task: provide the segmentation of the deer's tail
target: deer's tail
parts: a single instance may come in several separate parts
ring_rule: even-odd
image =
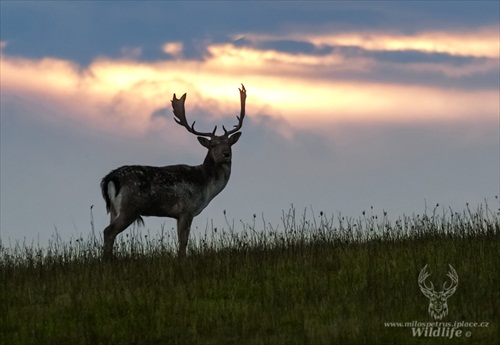
[[[112,205],[111,204],[112,201],[120,191],[120,185],[118,179],[114,177],[112,173],[110,173],[103,178],[101,182],[101,189],[102,195],[105,201],[107,213],[109,213],[111,209]]]
[[[110,213],[113,206],[113,201],[119,193],[121,188],[120,180],[111,172],[102,179],[100,186],[102,195],[105,201],[107,213]],[[135,221],[138,226],[144,226],[144,220],[140,215]],[[116,210],[115,211],[116,214]]]

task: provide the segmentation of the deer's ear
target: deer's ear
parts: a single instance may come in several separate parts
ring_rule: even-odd
[[[237,142],[240,137],[242,133],[241,132],[237,132],[233,134],[229,139],[229,143],[231,146]]]
[[[210,148],[210,140],[204,137],[199,136],[198,138],[197,136],[197,138],[201,145],[207,148]]]

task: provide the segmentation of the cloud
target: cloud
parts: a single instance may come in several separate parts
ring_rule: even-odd
[[[292,30],[288,33],[277,36],[272,34],[239,34],[234,37],[244,36],[246,40],[261,42],[287,39],[291,40],[308,42],[317,47],[328,46],[357,47],[373,51],[403,51],[407,50],[434,53],[444,53],[454,55],[496,58],[500,57],[500,42],[498,36],[498,27],[493,26],[467,31],[426,31],[413,34],[405,34],[382,31],[378,32],[374,31],[337,32],[330,30],[322,30],[322,33],[305,33]]]
[[[125,59],[133,60],[137,60],[142,56],[143,50],[141,47],[123,47],[121,50],[122,54]]]
[[[182,42],[169,42],[164,44],[162,48],[164,53],[173,57],[178,58],[182,57],[184,49],[184,46]]]
[[[460,78],[498,73],[499,44],[490,27],[468,32],[427,32],[410,35],[387,33],[344,33],[322,34],[292,33],[288,36],[248,34],[233,42],[206,43],[207,56],[201,60],[183,59],[183,42],[167,42],[162,46],[165,53],[174,58],[160,61],[139,61],[141,47],[123,49],[124,57],[117,59],[100,57],[95,59],[86,68],[68,60],[53,58],[29,59],[2,54],[2,97],[22,96],[56,108],[53,121],[68,119],[109,132],[142,135],[162,125],[158,110],[168,108],[173,93],[188,93],[187,109],[191,120],[200,120],[192,115],[204,117],[208,122],[231,121],[239,106],[237,87],[242,82],[246,84],[248,92],[247,110],[249,115],[256,117],[265,115],[284,119],[293,127],[319,130],[335,123],[437,123],[452,121],[481,121],[489,123],[498,119],[498,89],[493,87],[470,89],[457,87]],[[421,80],[412,78],[420,73],[441,74],[443,79],[434,84],[427,84]],[[291,138],[290,129],[280,131],[287,137]],[[392,76],[384,80],[383,75]]]
[[[339,32],[335,30],[324,30],[321,34],[309,33],[305,30],[298,32],[292,29],[286,34],[239,34],[233,36],[237,47],[244,47],[239,54],[232,54],[239,59],[241,55],[253,56],[253,60],[267,59],[276,63],[277,68],[285,71],[290,64],[315,67],[317,77],[329,78],[343,76],[347,73],[357,73],[356,77],[363,77],[369,79],[379,79],[388,74],[397,74],[403,79],[412,79],[421,81],[434,79],[433,75],[437,73],[444,78],[457,78],[498,74],[500,53],[500,41],[498,37],[498,27],[484,27],[467,31],[431,31],[412,34],[404,34],[382,31],[373,31]],[[298,72],[295,68],[292,73]],[[261,58],[256,57],[259,53]]]

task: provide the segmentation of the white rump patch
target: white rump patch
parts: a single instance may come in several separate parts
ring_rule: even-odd
[[[114,183],[111,180],[108,184],[107,189],[108,196],[112,202],[114,200],[116,195],[116,191]]]
[[[122,195],[120,192],[117,196],[116,193],[116,188],[113,182],[111,180],[108,184],[108,188],[107,192],[111,202],[111,206],[115,213],[117,217],[120,213],[122,197]]]

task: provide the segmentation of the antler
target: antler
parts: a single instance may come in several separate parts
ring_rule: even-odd
[[[458,285],[458,275],[455,269],[449,264],[450,270],[447,275],[451,280],[450,286],[446,288],[446,283],[447,282],[443,283],[443,293],[445,293],[447,297],[451,296],[456,290],[456,289]]]
[[[175,117],[174,120],[180,125],[186,128],[190,133],[201,136],[214,137],[217,127],[216,125],[212,133],[208,132],[200,132],[194,129],[195,120],[190,127],[187,122],[185,114],[185,109],[184,105],[186,98],[186,93],[179,99],[177,99],[175,93],[174,93],[172,102],[172,106]]]
[[[428,295],[432,295],[434,292],[434,287],[432,282],[430,282],[430,287],[428,287],[425,281],[430,275],[431,274],[427,272],[427,265],[425,265],[423,269],[421,271],[418,278],[418,282],[422,293],[428,297]]]
[[[243,84],[241,84],[243,88],[239,89],[240,93],[240,103],[241,105],[240,116],[237,116],[238,122],[238,124],[234,126],[233,130],[227,131],[224,126],[223,127],[226,136],[227,135],[228,136],[240,130],[242,126],[244,117],[245,115],[245,106],[246,94],[246,90]]]

